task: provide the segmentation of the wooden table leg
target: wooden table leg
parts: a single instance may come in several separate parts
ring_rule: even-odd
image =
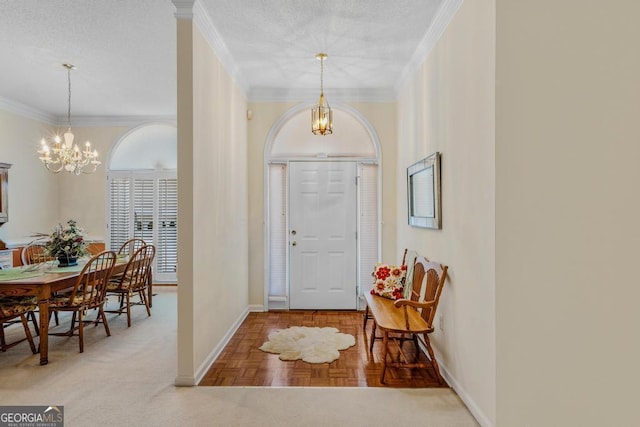
[[[40,332],[39,348],[40,352],[40,365],[44,365],[48,364],[48,335],[49,313],[48,298],[43,298],[38,301],[39,312]]]

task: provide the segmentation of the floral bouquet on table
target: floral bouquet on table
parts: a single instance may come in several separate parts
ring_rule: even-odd
[[[48,237],[48,241],[45,242],[46,253],[51,256],[58,258],[60,266],[77,265],[77,258],[87,254],[87,243],[84,239],[84,230],[77,226],[76,220],[68,220],[66,225],[60,224],[56,225],[52,230],[51,234],[47,235],[42,235]]]

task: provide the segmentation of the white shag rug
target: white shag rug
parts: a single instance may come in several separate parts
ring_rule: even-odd
[[[339,358],[339,350],[344,350],[355,345],[355,338],[349,334],[340,333],[338,329],[330,327],[301,327],[296,326],[285,329],[281,329],[269,334],[269,340],[260,347],[260,350],[271,353],[280,354],[279,359],[285,361],[302,359],[304,361],[310,363],[330,363]]]

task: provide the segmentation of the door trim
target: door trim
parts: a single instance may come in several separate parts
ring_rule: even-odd
[[[328,161],[344,160],[377,165],[377,257],[379,262],[382,249],[382,225],[383,221],[382,204],[382,153],[380,140],[373,126],[365,116],[356,109],[346,104],[336,103],[333,108],[347,113],[362,124],[366,131],[375,150],[375,159],[354,157],[348,159],[328,156],[324,158],[311,157],[293,153],[287,158],[271,156],[274,143],[279,133],[291,118],[303,111],[311,108],[312,103],[303,103],[295,106],[286,111],[272,126],[267,134],[263,156],[263,287],[263,312],[272,309],[288,309],[288,297],[275,296],[269,297],[270,257],[270,249],[269,244],[271,236],[269,231],[270,215],[270,195],[269,164],[283,164],[288,165],[289,160]],[[364,308],[364,300],[360,296],[357,301],[359,310]],[[289,289],[288,276],[285,288]],[[360,265],[360,259],[358,254],[358,265]],[[289,171],[287,167],[287,180]],[[287,227],[289,227],[288,218],[287,219]]]

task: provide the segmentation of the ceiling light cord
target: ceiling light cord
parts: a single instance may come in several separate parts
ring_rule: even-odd
[[[321,58],[321,95],[323,95],[323,68],[324,58]]]
[[[70,115],[71,109],[71,79],[70,77],[71,67],[67,67],[68,75],[68,104],[67,119],[67,123],[69,130],[71,127],[71,113]]]

